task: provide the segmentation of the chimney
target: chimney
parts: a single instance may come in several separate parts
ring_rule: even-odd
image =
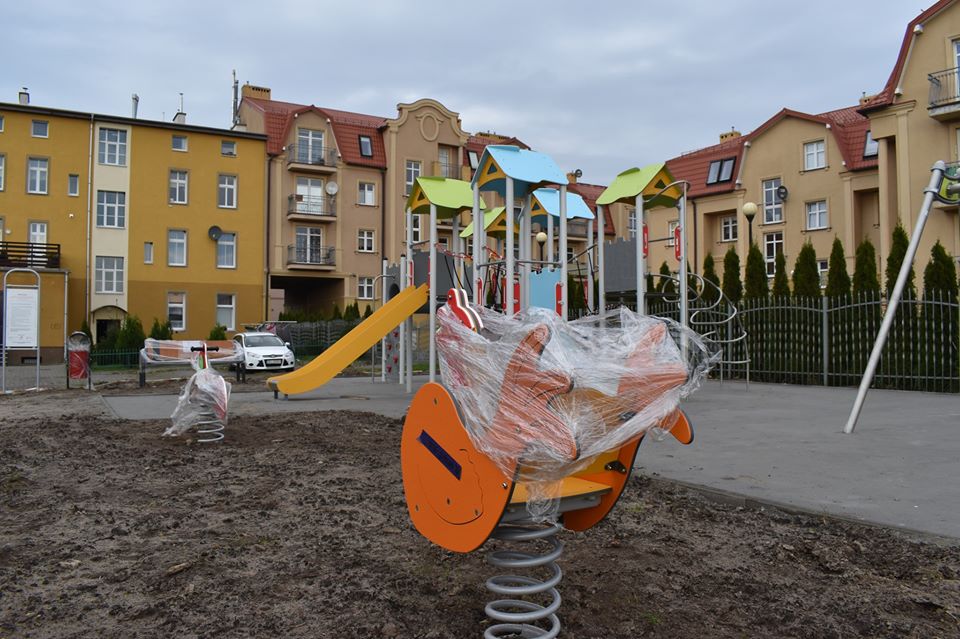
[[[721,143],[741,137],[742,134],[734,128],[732,127],[730,131],[719,134],[719,139],[720,143]]]
[[[132,96],[132,118],[136,119],[138,114],[139,97],[135,92]]]
[[[27,87],[22,87],[21,91],[20,91],[18,96],[19,100],[19,104],[24,105],[29,105],[30,101],[30,98]]]
[[[577,182],[577,177],[576,172],[568,172],[566,175],[569,184],[576,184]]]
[[[178,112],[174,115],[173,122],[175,123],[182,124],[186,124],[186,114],[183,109],[184,109],[183,102],[183,92],[179,93],[180,99]]]
[[[265,100],[271,100],[271,89],[266,87],[261,87],[252,85],[248,82],[243,85],[241,92],[241,97],[248,97]]]

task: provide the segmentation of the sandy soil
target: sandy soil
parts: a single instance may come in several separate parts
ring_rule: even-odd
[[[0,637],[392,637],[413,638],[480,637],[485,626],[483,581],[494,573],[481,554],[457,555],[433,547],[408,524],[398,458],[400,422],[369,414],[335,412],[234,419],[222,446],[159,438],[163,421],[124,422],[102,418],[93,399],[74,394],[49,394],[42,404],[10,397],[0,402]],[[687,490],[635,476],[610,519],[585,534],[565,533],[562,621],[566,638],[700,637],[960,637],[960,546],[845,522],[719,504]],[[63,416],[51,406],[66,403],[74,416]]]

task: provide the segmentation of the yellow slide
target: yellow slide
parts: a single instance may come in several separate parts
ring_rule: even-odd
[[[428,286],[424,284],[418,287],[410,287],[401,292],[326,350],[310,362],[302,367],[284,375],[272,377],[267,380],[268,387],[276,393],[281,392],[287,395],[304,393],[317,388],[328,382],[346,367],[371,348],[382,338],[425,304],[428,300]]]

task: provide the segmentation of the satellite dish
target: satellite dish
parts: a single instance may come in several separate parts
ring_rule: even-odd
[[[208,229],[208,235],[211,239],[215,241],[219,240],[223,233],[222,229],[218,226],[214,225]]]
[[[783,201],[787,200],[789,192],[786,186],[782,185],[778,187],[776,192],[779,199]]]
[[[333,196],[337,194],[339,189],[338,184],[334,181],[330,181],[326,183],[325,190],[328,195]]]

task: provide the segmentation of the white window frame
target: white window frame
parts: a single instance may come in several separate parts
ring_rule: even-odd
[[[362,181],[358,183],[358,204],[362,206],[376,206],[375,183],[371,182],[364,182]]]
[[[95,293],[100,294],[122,294],[124,291],[124,258],[119,256],[95,256]],[[107,287],[107,274],[111,274],[111,285]]]
[[[373,149],[372,140],[371,136],[367,135],[358,135],[358,144],[360,152],[361,157],[369,158],[373,158]],[[364,142],[366,142],[366,147],[367,153],[364,152]]]
[[[230,174],[218,174],[218,189],[217,204],[218,208],[236,209],[238,200],[238,176]]]
[[[45,120],[31,120],[31,136],[38,138],[49,138],[49,121]],[[42,126],[42,133],[38,133],[38,125]]]
[[[4,117],[1,113],[0,116],[0,133],[4,132],[4,126],[5,120],[4,122]]]
[[[126,219],[125,212],[125,192],[98,190],[97,195],[96,224],[97,228],[116,228],[121,229],[125,228],[125,223]]]
[[[422,236],[423,233],[421,216],[416,214],[411,215],[412,225],[412,240],[414,244],[419,243],[423,241]]]
[[[144,264],[154,264],[154,245],[152,241],[144,241]]]
[[[675,230],[679,225],[679,220],[669,220],[668,223],[668,237],[666,243],[667,246],[675,246],[675,239],[674,234]]]
[[[168,201],[172,204],[188,204],[189,196],[189,172],[185,170],[175,169],[171,169],[169,173]],[[180,199],[181,193],[182,186],[182,199]]]
[[[375,231],[370,229],[359,229],[357,234],[358,248],[357,247],[358,252],[367,253],[371,253],[375,252]]]
[[[820,288],[824,290],[827,286],[828,280],[829,264],[829,260],[822,259],[818,259],[817,262],[818,273],[820,282]]]
[[[763,224],[783,223],[783,202],[778,195],[777,191],[782,184],[782,179],[778,177],[767,179],[762,181],[763,204]]]
[[[167,319],[170,323],[172,331],[185,331],[187,322],[187,296],[186,292],[177,291],[167,293]],[[179,324],[175,324],[170,312],[172,308],[179,308],[181,312],[181,320]],[[174,301],[174,296],[180,296],[179,301]]]
[[[879,142],[872,137],[872,131],[868,129],[865,136],[863,155],[864,158],[877,157],[879,152]]]
[[[806,230],[810,231],[817,230],[821,230],[829,228],[828,206],[826,200],[816,200],[805,204],[806,217]]]
[[[627,217],[628,239],[635,239],[637,236],[637,209],[634,207],[628,209]]]
[[[325,132],[320,130],[305,128],[297,128],[297,144],[296,148],[297,160],[299,163],[326,165],[324,141]]]
[[[80,188],[80,178],[79,174],[68,174],[68,196],[73,197],[78,197]]]
[[[777,248],[779,245],[779,252],[783,252],[784,248],[783,231],[774,231],[769,233],[764,234],[763,238],[764,244],[764,256],[768,278],[772,278],[775,274],[775,267]]]
[[[127,131],[124,129],[117,129],[105,127],[99,128],[98,145],[98,163],[103,165],[120,166],[126,166]],[[112,134],[116,134],[115,139],[110,140]]]
[[[405,167],[405,195],[408,195],[412,192],[416,179],[422,175],[422,162],[419,160],[406,160]]]
[[[738,232],[737,215],[729,215],[720,217],[721,233],[721,242],[733,242],[738,240]]]
[[[804,143],[804,171],[816,170],[826,168],[826,148],[825,139]]]
[[[724,159],[714,160],[710,162],[706,184],[709,185],[726,182],[732,180],[733,168],[736,158],[722,158]]]
[[[236,294],[232,293],[215,293],[215,300],[216,305],[215,312],[215,321],[218,325],[222,326],[227,330],[231,331],[235,330],[236,306]],[[229,311],[229,323],[221,323],[220,313],[225,310]],[[223,303],[222,298],[229,298],[229,304]]]
[[[474,170],[478,169],[479,161],[479,155],[476,151],[470,150],[468,153],[468,158],[469,166]]]
[[[0,191],[3,191],[5,188],[5,155],[0,153]]]
[[[235,269],[237,266],[237,240],[236,233],[230,232],[223,232],[216,242],[216,267],[219,269]]]
[[[221,143],[221,155],[227,157],[237,157],[237,145],[236,141],[222,140]]]
[[[188,246],[188,234],[186,230],[182,229],[169,229],[167,235],[167,265],[171,267],[186,267],[188,262],[188,256],[187,252]],[[177,246],[182,246],[182,261],[174,261],[174,248]]]
[[[188,136],[185,135],[173,134],[171,140],[171,150],[178,152],[188,152],[189,145]],[[178,144],[182,142],[182,146]]]
[[[375,278],[371,277],[358,277],[357,292],[357,298],[360,300],[373,300],[375,289],[374,282]]]
[[[48,158],[28,157],[27,186],[27,194],[41,194],[46,195],[48,192],[49,162]]]

